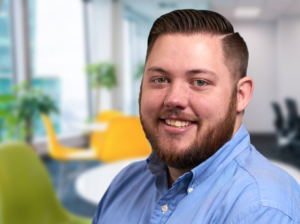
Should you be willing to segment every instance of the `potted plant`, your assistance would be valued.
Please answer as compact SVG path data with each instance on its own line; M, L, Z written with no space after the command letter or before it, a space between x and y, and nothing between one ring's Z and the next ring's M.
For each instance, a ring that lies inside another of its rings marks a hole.
M99 63L94 63L87 65L86 69L90 79L92 87L93 88L95 89L95 97L94 102L95 108L94 115L97 116L100 100L100 91L101 87L105 88L109 90L113 87L117 85L117 82L115 70L115 66L113 63L107 62L97 62Z
M10 108L10 112L11 120L17 124L13 126L18 128L17 134L19 139L25 140L27 143L31 144L33 136L32 122L34 117L38 117L41 114L48 114L52 112L58 112L58 108L56 107L55 103L49 96L38 89L30 88L26 82L21 84L14 87L15 99L13 103ZM8 123L9 126L13 125L12 123Z
M16 99L14 95L6 94L2 94L4 95L0 95L0 142L6 139L10 139L14 137L16 134L16 128L17 118L15 114L13 109L14 103Z

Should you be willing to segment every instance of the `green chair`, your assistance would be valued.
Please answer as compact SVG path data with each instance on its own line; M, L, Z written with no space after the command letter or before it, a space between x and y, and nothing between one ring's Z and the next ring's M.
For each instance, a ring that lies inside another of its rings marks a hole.
M25 144L20 142L9 142L0 145L0 223L3 224L82 224L90 224L92 220L76 216L66 211L56 197L52 184L46 169L43 164L33 150Z

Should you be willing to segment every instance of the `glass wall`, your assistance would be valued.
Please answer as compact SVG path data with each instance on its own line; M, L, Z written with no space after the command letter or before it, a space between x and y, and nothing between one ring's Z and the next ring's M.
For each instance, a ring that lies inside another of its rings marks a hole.
M52 98L59 110L59 114L51 114L52 120L59 135L75 135L82 132L80 125L88 120L88 111L87 80L85 68L84 30L83 25L83 1L63 0L28 0L27 11L28 11L29 49L30 47L31 84L33 88L38 89ZM1 4L0 17L0 113L4 111L5 114L0 115L0 124L8 112L7 109L7 104L11 102L7 97L7 95L13 96L13 89L21 83L16 83L14 71L13 54L14 49L12 32L13 26L11 22L11 6L9 0L4 0ZM45 137L45 130L38 116L33 119L33 129L35 138ZM1 127L0 134L3 137L6 130Z
M4 130L5 122L6 115L10 112L8 111L9 105L11 99L4 96L12 93L13 83L13 74L12 51L11 27L10 14L10 4L9 0L3 0L0 4L0 142L6 136L7 130Z
M0 10L0 77L11 77L12 73L12 45L10 37L10 27L9 6L9 0L3 0ZM3 86L3 84L0 84L1 85Z

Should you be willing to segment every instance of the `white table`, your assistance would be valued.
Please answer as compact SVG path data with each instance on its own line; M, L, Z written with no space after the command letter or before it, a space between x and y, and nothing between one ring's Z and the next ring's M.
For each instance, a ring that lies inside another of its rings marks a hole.
M75 187L77 194L87 201L93 204L98 204L100 200L106 191L114 177L124 168L133 162L144 160L147 158L145 157L133 158L135 159L124 160L107 164L104 164L91 169L84 172L76 179L75 183Z
M136 159L125 160L118 162L111 163L98 166L82 173L77 179L75 183L75 187L76 191L82 198L91 203L97 205L109 186L114 177L124 168L131 163L137 161L144 160L147 158L134 158ZM281 168L287 172L296 179L296 180L300 185L300 170L297 168L291 165L273 160L270 160L273 164Z
M88 123L79 125L79 128L83 131L87 133L93 132L96 131L105 131L107 129L108 125L108 123L106 122L98 122L96 123Z

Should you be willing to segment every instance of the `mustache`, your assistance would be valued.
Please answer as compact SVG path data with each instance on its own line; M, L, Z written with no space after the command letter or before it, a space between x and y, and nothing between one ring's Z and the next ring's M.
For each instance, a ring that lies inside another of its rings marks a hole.
M191 120L195 122L200 123L201 121L197 116L190 114L184 112L180 110L168 110L166 111L160 112L154 117L155 121L157 121L163 117L168 117L173 115L177 117L175 118L186 120Z

